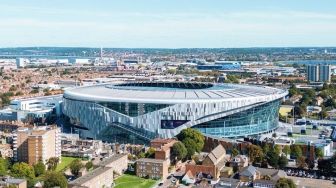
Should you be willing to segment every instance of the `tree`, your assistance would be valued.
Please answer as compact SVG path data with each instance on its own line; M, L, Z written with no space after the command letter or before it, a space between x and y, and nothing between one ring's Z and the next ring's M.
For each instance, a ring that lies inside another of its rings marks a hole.
M146 157L144 152L140 152L137 157L140 158L145 158Z
M176 142L172 147L171 154L172 159L173 157L173 161L178 160L176 161L185 159L186 155L187 157L187 152L188 152L185 146L182 142Z
M282 151L281 146L277 145L275 145L274 148L273 148L275 153L279 156L280 155Z
M302 168L307 168L308 166L306 162L306 157L302 156L301 156L297 158L296 161L296 166L299 168L304 169Z
M324 156L323 150L320 148L316 148L315 151L315 156L318 158L323 158Z
M231 156L234 157L238 155L239 155L239 150L238 150L235 148L234 148L231 153Z
M185 146L187 150L187 157L190 158L195 152L199 152L203 149L204 145L204 138L203 134L199 131L195 129L189 128L182 130L177 136L177 137Z
M59 172L52 171L48 171L43 175L44 187L47 188L59 187L62 188L67 188L67 180L63 174Z
M267 161L269 165L275 168L279 167L278 166L279 156L273 148L272 150L267 153Z
M70 163L70 170L71 172L74 176L78 176L80 170L83 166L83 165L80 159L76 159Z
M281 169L282 169L287 166L288 162L288 160L286 156L282 155L279 157L278 163L278 167Z
M33 166L35 174L36 178L37 177L45 173L46 169L46 167L42 161L40 161L34 165Z
M270 149L269 144L265 143L262 148L262 149L265 155L266 154L270 151Z
M145 157L148 158L154 158L155 154L155 150L156 152L155 148L150 147L146 153L145 152Z
M289 145L285 145L283 149L283 153L286 153L284 154L289 155L291 151L290 146Z
M294 84L289 88L288 93L289 91L289 96L292 97L292 96L300 94L299 90L298 90Z
M49 158L47 162L48 170L56 170L56 168L59 162L59 158L57 157L52 157L50 158Z
M297 145L293 145L291 148L291 155L296 158L300 157L301 155L302 157L302 151L301 147Z
M286 178L280 178L277 182L275 186L275 188L296 188L296 186L293 181L293 180Z
M3 159L5 158L0 157L0 176L4 176L7 175L10 164L9 160L7 159Z
M85 165L85 167L87 170L91 170L89 169L93 168L93 164L92 161L88 161Z
M185 156L189 159L195 154L197 145L193 139L189 138L185 138L182 143L186 146L187 152L187 156Z
M31 179L35 178L35 173L33 167L29 165L28 164L23 162L18 162L20 163L15 163L12 167L11 171L11 175L18 178L27 178Z
M258 162L256 163L261 162L262 162L263 158L264 158L264 154L262 148L260 146L254 145L250 145L248 148L248 155L250 159L251 162L253 163Z

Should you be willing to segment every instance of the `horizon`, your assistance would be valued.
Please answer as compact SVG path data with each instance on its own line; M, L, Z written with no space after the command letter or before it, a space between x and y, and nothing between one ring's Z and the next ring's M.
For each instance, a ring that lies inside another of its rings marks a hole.
M252 2L248 0L226 1L211 0L206 2L199 0L192 1L184 0L176 0L166 1L162 0L124 1L111 1L103 0L98 3L78 0L70 1L62 0L55 2L47 2L40 0L23 1L15 0L3 4L0 13L2 29L0 31L0 48L31 47L37 47L48 46L52 47L125 48L159 48L170 49L193 48L275 48L298 47L336 47L336 23L336 14L333 7L336 7L336 2L332 0L327 0L320 2L312 0L299 0L295 1L285 0L280 2L275 0L260 0Z

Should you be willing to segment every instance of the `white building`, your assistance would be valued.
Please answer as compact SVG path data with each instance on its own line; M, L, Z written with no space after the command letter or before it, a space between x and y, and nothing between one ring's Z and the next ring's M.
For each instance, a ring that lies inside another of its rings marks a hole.
M17 68L24 68L29 62L30 64L30 60L25 58L17 58L16 61Z

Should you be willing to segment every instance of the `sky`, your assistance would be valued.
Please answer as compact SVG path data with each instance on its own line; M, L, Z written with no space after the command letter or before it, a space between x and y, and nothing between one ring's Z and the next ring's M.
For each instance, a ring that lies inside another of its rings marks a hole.
M30 47L43 46L88 47L144 48L225 48L232 47L236 48L243 47L319 47L336 46L336 0L330 0L93 0L0 0L0 47Z

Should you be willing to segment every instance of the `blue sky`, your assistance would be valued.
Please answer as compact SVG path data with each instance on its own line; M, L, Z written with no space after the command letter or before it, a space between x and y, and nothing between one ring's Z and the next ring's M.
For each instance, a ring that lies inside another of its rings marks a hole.
M336 46L336 0L220 0L94 0L9 0L0 0L0 47L43 46L73 46L96 47L134 47L167 48L198 47L202 48L215 47L271 47L314 46Z

